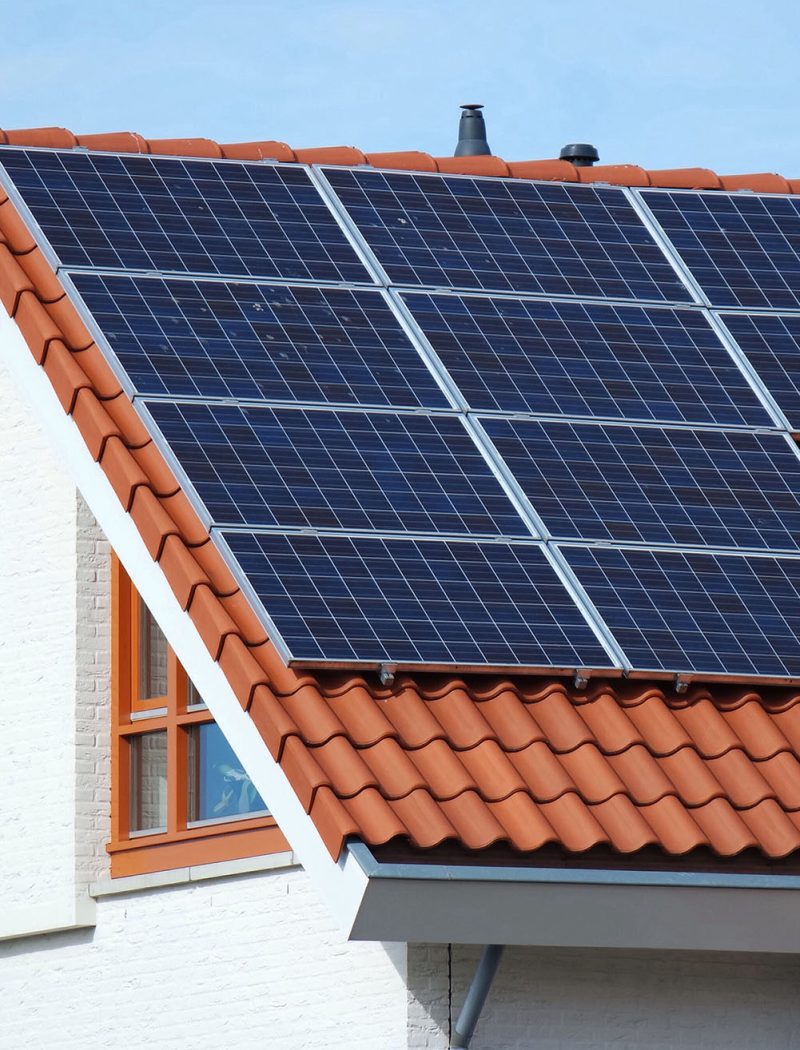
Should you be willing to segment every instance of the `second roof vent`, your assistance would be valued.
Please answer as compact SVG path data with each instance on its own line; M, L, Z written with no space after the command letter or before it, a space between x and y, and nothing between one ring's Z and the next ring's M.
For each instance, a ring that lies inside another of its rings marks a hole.
M564 146L561 150L559 155L559 159L566 160L579 167L591 166L599 160L599 154L597 150L593 145L585 143L573 143Z
M459 125L459 136L454 156L468 156L491 155L491 150L486 138L486 128L484 118L480 111L484 107L480 104L466 104L461 106L462 112Z

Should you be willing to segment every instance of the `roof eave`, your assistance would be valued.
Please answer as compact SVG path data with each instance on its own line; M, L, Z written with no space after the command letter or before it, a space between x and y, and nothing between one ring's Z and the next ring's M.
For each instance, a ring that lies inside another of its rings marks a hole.
M348 856L355 859L368 880L348 932L350 939L436 943L495 944L561 947L785 953L800 953L800 876L786 876L621 870L577 870L398 863L380 863L361 842L348 844Z

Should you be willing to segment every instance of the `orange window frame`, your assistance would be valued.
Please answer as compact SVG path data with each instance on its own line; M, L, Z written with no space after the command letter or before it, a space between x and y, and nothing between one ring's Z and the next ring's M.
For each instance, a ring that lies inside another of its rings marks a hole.
M170 646L167 653L167 696L139 699L140 666L139 631L141 599L116 555L112 555L112 646L111 839L106 848L110 854L112 878L287 851L290 847L270 815L188 827L189 757L189 727L215 721L208 709L188 705L189 679ZM167 826L164 833L130 834L131 794L130 742L134 736L157 730L167 731Z

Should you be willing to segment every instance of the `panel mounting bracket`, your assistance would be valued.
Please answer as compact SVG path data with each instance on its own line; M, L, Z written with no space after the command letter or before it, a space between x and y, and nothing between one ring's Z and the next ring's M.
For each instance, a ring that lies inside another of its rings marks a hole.
M591 673L590 669L581 668L575 670L573 682L576 690L583 690L587 687Z
M681 675L676 675L674 679L674 684L676 693L681 694L685 694L687 691L692 678Z
M385 663L387 664L381 664L378 670L380 681L382 685L391 686L394 681L397 668L395 664Z

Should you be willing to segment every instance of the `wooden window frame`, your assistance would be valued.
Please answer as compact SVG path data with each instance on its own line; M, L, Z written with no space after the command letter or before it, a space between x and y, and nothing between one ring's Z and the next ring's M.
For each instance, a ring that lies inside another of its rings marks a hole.
M192 726L215 722L208 709L187 706L188 678L172 650L168 647L167 696L139 700L139 623L141 599L116 555L112 555L112 652L111 839L106 848L110 854L112 878L287 851L290 847L270 815L188 827L188 729ZM155 730L167 730L167 831L154 834L130 833L130 739L135 736Z

